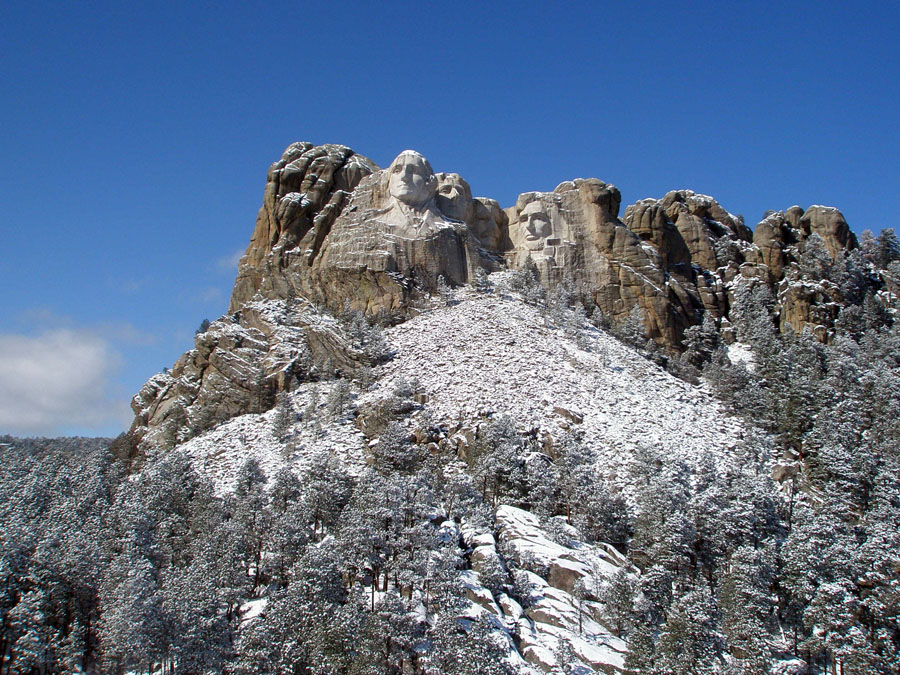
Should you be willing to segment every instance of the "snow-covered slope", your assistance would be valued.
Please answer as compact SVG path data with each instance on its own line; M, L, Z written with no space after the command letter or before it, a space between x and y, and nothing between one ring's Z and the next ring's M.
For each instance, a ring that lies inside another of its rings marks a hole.
M666 456L682 458L690 464L711 451L733 448L742 434L738 421L726 417L717 402L698 388L676 378L604 332L584 323L577 341L562 329L546 325L540 310L510 295L465 293L458 304L428 312L388 331L388 337L396 352L374 390L363 397L364 401L388 395L399 378L419 381L428 397L427 408L437 420L452 420L464 425L489 416L512 415L521 431L535 429L556 436L577 428L583 432L585 442L597 450L606 472L614 474L639 446L655 446Z
M302 384L291 395L293 407L305 419L295 422L287 444L275 435L277 410L239 417L179 446L223 490L229 489L242 462L254 456L270 477L283 465L301 471L317 451L325 450L336 454L352 472L360 471L375 440L363 430L367 413L395 395L398 389L415 390L419 404L401 421L413 432L428 421L443 426L446 443L464 453L482 424L503 414L514 419L517 428L550 448L566 434L577 431L598 458L596 472L630 493L626 469L638 447L654 447L661 456L695 464L728 462L728 450L738 445L743 428L701 389L677 379L604 332L586 323L556 327L543 310L508 292L483 293L460 288L453 299L384 332L393 353L368 386L352 383L345 407L337 412L326 403L341 381ZM579 598L578 581L591 592L618 573L638 574L611 545L586 543L578 531L558 519L552 535L534 514L503 504L495 510L495 526L444 523L462 543L470 567L459 574L469 605L464 617L486 616L509 647L509 660L520 672L539 673L553 670L561 643L591 672L622 672L626 645L605 626L604 606ZM488 590L484 566L502 565L500 552L529 560L542 574L525 571L532 599L525 609L505 592ZM561 541L559 531L570 533Z
M457 291L453 304L435 308L384 332L395 355L380 368L376 382L367 392L353 384L350 406L364 406L389 397L401 382L415 382L427 396L425 404L405 422L412 427L426 411L436 421L448 424L451 430L471 428L489 418L507 414L515 419L520 431L534 431L544 437L558 438L568 431L579 430L601 459L599 470L614 480L639 446L650 446L692 464L711 453L717 462L737 443L743 431L738 421L725 415L716 401L699 388L674 377L604 332L584 323L579 339L546 321L539 308L525 304L512 293L483 294L467 289ZM228 488L235 471L248 456L256 457L268 473L285 464L303 463L311 446L333 448L351 467L363 461L367 440L354 424L350 411L315 429L298 422L293 453L287 454L272 430L273 412L240 416L180 446L223 488ZM314 397L322 409L335 382L305 383L291 394L296 410L303 411Z

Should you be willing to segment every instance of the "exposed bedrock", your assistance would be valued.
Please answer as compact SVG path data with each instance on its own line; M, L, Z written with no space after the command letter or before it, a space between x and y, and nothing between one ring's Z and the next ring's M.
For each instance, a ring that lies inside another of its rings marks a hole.
M132 430L144 447L169 446L232 416L270 408L277 392L300 380L317 377L316 365L328 361L335 370L349 372L369 362L335 327L312 315L315 305L338 311L349 308L398 322L428 306L428 296L444 285L469 284L478 273L535 266L541 284L550 290L561 282L571 282L583 301L596 305L613 323L622 323L639 307L647 335L671 353L679 350L684 330L710 316L725 327L738 284L766 284L773 293L780 329L798 331L809 326L820 339L828 339L843 302L838 286L803 274L802 259L814 234L822 240L816 249L838 262L858 245L840 210L822 205L768 213L754 232L713 198L687 190L671 191L660 199L643 199L627 207L620 219L621 195L616 186L594 178L565 181L551 192L525 192L506 210L493 199L473 196L469 183L457 173L435 173L426 158L412 150L401 152L385 170L344 145L291 144L268 171L262 204L249 245L241 260L228 311L167 371L151 378L134 399L135 420ZM882 285L896 289L896 278L888 275Z
M369 314L386 313L397 319L405 317L416 299L436 288L440 277L451 286L466 283L479 267L489 270L498 266L496 252L506 239L502 210L492 199L473 199L468 184L456 174L435 174L426 158L413 151L404 151L384 170L345 146L294 143L269 170L263 203L250 245L240 263L230 309L236 309L259 293L264 298L288 298L300 295L337 310L348 304Z
M194 347L183 354L172 368L153 376L133 398L131 405L136 417L130 431L143 450L166 449L237 415L270 410L279 391L289 391L298 383L338 374L351 375L361 368L374 365L374 358L351 338L339 322L317 311L305 301L249 302L238 311L212 322L207 330L196 335Z

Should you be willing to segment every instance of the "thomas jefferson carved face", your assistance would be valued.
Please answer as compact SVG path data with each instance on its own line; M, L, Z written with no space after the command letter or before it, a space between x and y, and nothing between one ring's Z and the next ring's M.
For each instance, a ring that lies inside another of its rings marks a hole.
M427 160L417 152L408 150L403 152L393 161L388 170L389 192L391 196L410 207L418 208L423 206L434 197L437 180Z
M467 183L456 173L441 173L437 175L438 181L438 186L436 198L437 206L444 215L455 220L467 222L471 217L473 206L471 190Z
M541 202L537 200L528 203L519 215L519 224L525 236L526 247L530 250L538 250L543 248L545 240L552 234L552 226L550 218Z

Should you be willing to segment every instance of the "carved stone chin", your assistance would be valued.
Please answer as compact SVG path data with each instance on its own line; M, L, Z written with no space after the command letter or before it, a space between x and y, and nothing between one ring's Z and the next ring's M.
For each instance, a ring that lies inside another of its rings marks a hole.
M390 207L377 216L375 220L383 226L383 231L386 236L394 236L407 239L424 238L432 236L440 229L453 229L453 223L449 222L436 207L432 198L428 203L413 208L392 197Z

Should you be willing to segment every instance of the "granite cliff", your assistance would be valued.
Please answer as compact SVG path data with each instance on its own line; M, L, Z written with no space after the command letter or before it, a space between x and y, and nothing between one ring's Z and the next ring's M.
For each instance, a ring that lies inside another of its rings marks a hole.
M271 408L278 392L321 377L323 368L346 375L375 364L381 356L366 352L359 333L350 335L362 316L385 325L403 322L424 310L445 289L482 282L489 273L505 270L527 271L547 291L566 284L577 302L615 328L632 319L663 355L677 356L684 349L685 330L707 322L729 343L742 337L734 325L734 308L758 289L772 299L767 310L781 331L810 329L821 341L829 341L847 294L855 291L809 272L810 265L841 265L851 269L858 242L839 210L821 205L768 213L753 231L713 198L683 189L621 207L621 194L614 185L594 178L565 181L551 192L525 192L505 210L493 199L472 196L470 185L457 173L435 173L427 159L413 151L404 151L385 169L343 145L291 144L268 171L263 200L249 245L241 260L227 315L197 336L196 343L171 369L152 378L135 397L133 435L144 446L167 447L239 414ZM325 319L322 310L352 318L349 323ZM882 294L882 305L891 306L893 296ZM891 284L887 278L874 281L879 287Z
M829 255L836 261L858 246L841 212L832 207L791 208L769 214L753 231L714 199L688 190L671 191L660 199L644 199L621 210L621 194L615 186L596 179L568 180L549 193L525 192L512 207L501 209L495 200L473 197L468 183L456 173L434 173L426 158L410 151L402 154L385 170L345 146L295 143L270 168L256 227L241 264L228 311L235 312L255 297L288 299L300 296L339 311L346 303L371 315L387 315L394 323L416 313L416 303L436 289L439 276L450 286L470 283L479 269L489 272L505 267L520 269L533 261L542 284L549 289L566 280L577 285L583 301L598 308L616 324L641 307L648 336L669 351L678 351L685 328L699 323L707 312L719 323L728 317L733 298L729 289L737 277L759 280L775 293L813 234L820 238ZM781 324L797 330L808 324L824 335L832 326L813 306L829 293L823 292L806 304L787 294ZM407 196L399 195L407 173L421 182Z

